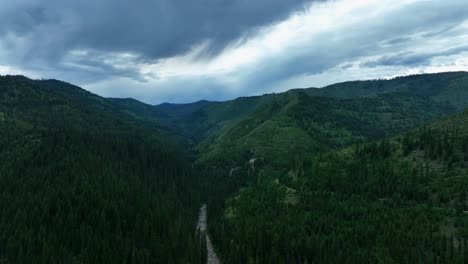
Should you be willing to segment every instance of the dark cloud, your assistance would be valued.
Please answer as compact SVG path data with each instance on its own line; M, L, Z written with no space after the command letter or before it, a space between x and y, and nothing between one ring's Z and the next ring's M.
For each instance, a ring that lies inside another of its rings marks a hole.
M468 36L467 27L460 27L467 18L468 6L461 1L455 0L454 1L440 2L434 4L428 8L425 1L415 2L400 9L390 9L375 20L364 20L355 24L344 25L338 29L322 32L311 38L310 44L298 51L291 50L281 56L269 58L267 63L263 62L250 68L250 73L243 77L246 90L250 94L260 94L269 91L276 83L295 76L320 74L335 67L340 66L341 70L345 70L351 66L350 62L354 62L364 71L387 66L402 67L424 67L429 65L434 58L461 54L468 51L468 45L459 43L463 36ZM309 87L315 84L305 83L301 87ZM414 17L415 12L420 16Z
M379 58L375 60L368 61L360 64L360 66L365 67L391 66L410 66L425 65L429 64L430 60L435 57L444 56L448 56L456 54L459 54L463 52L468 51L468 45L459 47L451 48L439 51L425 52L420 53L412 52L404 52L390 55L386 55Z
M82 0L78 1L64 0L35 1L31 0L20 0L0 4L0 35L12 34L22 38L31 38L29 50L22 50L24 59L29 60L33 57L52 61L60 59L62 54L72 49L89 49L101 51L133 52L141 55L143 60L153 60L176 55L184 52L202 41L210 40L212 52L220 51L230 42L249 35L254 28L286 18L291 12L302 10L307 0L197 0L193 1L181 0L139 0L135 1L121 0Z

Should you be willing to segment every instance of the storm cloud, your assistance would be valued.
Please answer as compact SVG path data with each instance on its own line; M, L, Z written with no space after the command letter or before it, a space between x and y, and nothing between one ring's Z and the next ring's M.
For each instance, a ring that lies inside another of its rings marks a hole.
M222 100L239 96L281 91L298 87L322 86L337 81L374 78L384 78L402 74L451 70L468 70L468 15L466 0L404 0L400 1L380 0L333 0L328 1L282 0L143 0L135 1L113 0L91 1L47 0L19 0L0 3L0 74L15 73L25 74L35 78L55 78L73 82L104 96L121 97L132 97L151 103L170 102L187 102L201 99Z
M189 51L192 46L204 41L210 41L210 52L219 52L228 42L246 37L257 27L287 18L294 11L299 11L304 8L306 1L302 0L254 0L199 0L195 1L177 0L140 0L136 1L120 0L83 0L79 1L65 0L21 0L17 1L3 1L0 5L0 35L8 41L14 42L18 37L22 43L20 52L23 59L37 58L49 60L58 60L69 51L79 49L110 52L130 52L138 54L141 58L149 61L172 56Z

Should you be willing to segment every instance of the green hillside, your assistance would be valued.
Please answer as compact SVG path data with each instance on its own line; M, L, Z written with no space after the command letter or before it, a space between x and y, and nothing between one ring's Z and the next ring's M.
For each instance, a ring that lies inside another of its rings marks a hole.
M456 98L461 95L466 96L467 93L465 88L468 82L468 72L450 72L445 73L426 74L398 77L393 79L387 80L354 81L335 84L319 89L314 88L304 89L308 94L314 96L323 96L346 99L360 97L366 97L373 96L384 93L392 93L396 92L414 95L430 97L439 100L447 100L463 108L468 106L468 103L462 103Z
M1 263L201 263L200 246L193 232L199 203L197 185L197 176L183 157L160 136L156 126L134 118L109 101L66 83L55 81L34 81L21 76L0 76L0 193L0 224Z
M454 107L414 96L404 96L396 94L388 95L380 95L375 97L343 100L323 97L311 97L301 92L289 92L260 107L250 115L237 123L218 136L212 143L208 140L201 143L198 163L225 163L231 167L239 165L251 158L261 159L268 163L281 168L286 165L296 156L300 156L306 153L312 153L368 140L382 138L408 129L456 111Z
M175 106L182 108L172 111L159 109L161 108L146 104L134 99L130 98L121 99L117 98L107 98L106 100L114 106L118 108L117 111L127 116L131 117L132 120L138 121L138 125L148 126L157 131L165 141L170 141L174 146L178 146L179 151L184 152L184 155L193 155L192 150L194 147L195 141L191 135L182 129L179 125L180 119L190 113L197 110L197 104L187 104L187 108L182 105ZM203 104L198 107L201 107Z
M282 171L290 163L304 155L346 146L351 144L384 138L399 133L458 111L461 106L459 98L468 93L467 73L444 73L413 76L384 81L351 82L337 85L349 87L356 83L356 95L349 98L340 98L339 89L332 86L323 89L331 96L313 96L310 90L293 90L285 93L243 98L221 103L213 103L202 108L187 118L180 121L198 142L197 149L198 153L196 164L207 173L216 175L221 182L227 182L222 178L230 175L245 179L234 180L240 184L245 183L250 162L265 163ZM363 96L361 83L368 85L367 95ZM368 94L372 90L374 95ZM231 176L227 181L233 180Z
M398 140L369 146L366 142L387 138L454 113L468 106L468 74L461 72L410 76L387 80L365 81L341 83L320 89L300 89L278 94L239 98L235 100L208 104L186 116L172 119L174 126L194 140L198 154L195 164L203 171L205 198L209 203L210 224L216 245L226 263L333 263L348 262L357 263L382 261L392 263L434 262L447 260L460 261L463 248L449 246L449 240L458 245L464 245L463 239L452 224L456 219L451 216L451 204L446 201L437 208L429 207L428 193L422 194L425 200L417 195L421 190L438 184L435 178L417 185L398 179L414 171L403 163L410 157L401 158L399 149L405 148ZM387 145L392 146L392 159L375 159L364 154ZM377 163L366 172L370 178L350 175L361 170L360 165ZM361 145L362 151L345 149L337 152L331 151L357 143ZM446 190L438 188L430 195L441 195ZM381 178L382 169L385 175L391 173L392 179ZM407 197L412 192L419 198ZM377 230L386 230L384 235ZM355 186L362 183L365 188ZM420 240L427 244L417 244Z
M155 106L149 105L136 100L131 98L126 98L122 99L118 98L108 98L106 99L121 107L125 109L130 113L133 113L141 117L144 117L150 120L160 122L163 124L168 124L172 126L177 126L176 122L193 114L193 113L206 106L215 103L208 101L204 100L193 103L183 104L175 104L165 103Z
M468 92L466 88L468 84L468 72L450 72L448 73L426 74L401 77L389 80L378 80L346 82L328 86L320 89L314 88L292 90L289 92L250 97L241 97L234 100L223 102L214 102L207 105L196 111L191 115L175 119L174 122L183 123L186 128L194 134L200 135L202 139L221 133L221 131L228 129L240 119L244 118L251 114L260 107L273 101L282 100L279 98L288 97L288 93L303 92L311 96L331 97L338 99L349 99L367 97L371 97L387 93L397 93L427 98L443 103L447 102L460 110L468 106L468 100L463 100L468 96ZM174 105L171 111L176 111L178 105ZM163 106L155 106L156 110ZM178 107L186 107L183 105L179 105Z
M421 122L417 122L420 117L416 112L420 110L424 111L431 107L445 108L445 114L468 107L468 100L464 100L468 95L468 72L454 72L452 73L428 74L402 77L389 80L359 81L336 84L320 89L313 88L300 90L293 90L283 93L260 96L238 98L234 100L223 102L212 102L202 101L192 104L164 104L153 107L134 100L118 100L120 104L131 112L162 124L173 129L171 133L189 139L199 151L204 161L207 156L211 157L221 149L225 149L224 144L239 145L231 135L235 134L244 133L242 137L250 142L257 142L248 133L259 127L255 132L264 136L271 134L278 138L284 138L284 134L301 138L306 136L298 126L297 122L300 116L290 117L277 117L287 112L291 113L289 106L298 104L295 98L297 94L306 94L312 97L320 96L335 98L335 103L327 99L315 100L319 105L330 104L325 110L319 109L321 115L326 116L327 111L333 108L332 104L340 105L345 104L343 111L347 111L346 107L353 104L361 98L368 98L369 103L376 107L380 99L394 97L403 98L406 102L399 114L411 108L412 100L418 100L418 106L426 109L414 109L413 116L415 123L407 123L400 115L394 118L402 118L400 123L407 126L391 130L387 135L400 131L429 120L435 120L437 115L430 118L421 115ZM264 110L271 108L285 108L270 116L271 120L266 121ZM343 135L354 131L341 131L331 137L342 137L339 141L345 141L352 137ZM391 113L386 107L393 107L385 105L380 109L373 109L377 111ZM312 144L305 144L305 149L317 148L318 142ZM275 127L277 124L281 127L295 128L290 131ZM328 139L328 135L320 136L320 140L324 138ZM422 106L424 100L431 102ZM354 102L337 100L354 100ZM381 121L384 114L380 114ZM400 107L394 104L393 108ZM263 116L258 119L256 115ZM361 137L357 134L355 138Z
M275 191L286 192L286 199L292 203L297 203L296 188L281 188L266 194L262 188L268 188L271 180L255 189L251 189L266 178L295 177L290 168L303 162L305 158L349 145L385 138L438 119L446 115L457 112L466 102L461 103L462 94L468 94L468 85L465 81L466 73L456 73L405 77L387 81L374 81L370 83L390 83L384 92L341 98L337 95L320 97L311 95L307 90L295 90L280 94L275 94L258 97L238 99L217 105L211 105L198 111L191 120L202 119L194 127L193 132L202 125L213 130L201 137L198 147L199 152L196 164L204 173L205 187L210 194L211 221L227 228L229 224L220 220L233 215L233 209L229 209L229 203L237 201L245 195L245 202L260 199L256 204L265 210L270 207L272 215L256 214L262 210L256 207L246 213L253 217L261 217L236 226L232 236L226 231L216 230L215 236L221 252L230 251L224 259L230 263L248 262L245 258L239 259L233 256L249 256L252 246L245 240L274 239L268 236L261 238L248 236L241 238L239 233L258 234L264 231L269 235L278 237L281 233L278 228L288 221L295 222L294 217L277 220L278 226L266 226L258 227L256 223L262 223L273 217L279 217L274 206L263 199L277 199ZM283 252L276 255L270 253L270 258L263 259L265 263L283 258L279 263L291 261L292 256ZM304 243L289 247L284 245L264 251L264 255L275 250L304 248ZM237 252L232 249L233 245L221 245L226 241L239 241ZM285 241L291 241L292 237L283 237ZM248 225L257 226L250 230ZM214 110L215 107L226 111ZM241 108L241 102L247 106ZM306 255L311 251L302 251ZM228 116L236 112L240 114ZM255 259L260 256L250 256Z
M438 263L463 263L468 253L468 201L466 195L468 191L468 111L411 131L391 139L358 145L318 155L311 155L291 164L287 173L277 173L266 165L257 169L257 173L250 175L256 180L230 197L221 216L212 222L215 238L226 263Z

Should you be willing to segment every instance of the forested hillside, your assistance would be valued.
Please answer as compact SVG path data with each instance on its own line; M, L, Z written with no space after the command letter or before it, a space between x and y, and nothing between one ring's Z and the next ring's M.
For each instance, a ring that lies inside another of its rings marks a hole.
M203 239L198 239L195 230L198 207L207 204L209 230L216 250L225 263L442 263L461 263L468 252L465 188L467 184L468 137L467 112L443 119L468 107L468 74L463 72L411 76L387 80L342 83L319 89L297 89L283 93L241 98L225 102L200 101L192 104L166 104L151 106L132 99L105 99L72 85L54 80L34 81L21 76L0 76L0 207L0 244L7 245L0 252L0 261L18 263L203 263L206 259Z
M192 155L199 136L194 133L185 125L186 121L190 119L195 112L208 105L213 103L205 100L187 104L172 104L166 103L156 106L152 106L138 101L134 99L128 98L123 99L119 98L109 98L108 100L119 107L127 114L131 115L135 118L146 122L158 126L160 135L161 133L165 138L170 139L184 151L185 151L185 155Z
M395 139L372 144L366 142L387 138L459 111L468 106L468 74L464 72L416 75L386 80L346 82L319 89L296 89L284 93L240 98L230 101L191 105L173 105L126 107L131 111L163 122L191 140L196 156L195 166L202 171L204 194L209 206L209 220L215 243L226 263L294 263L375 262L379 261L399 263L450 261L460 261L464 238L453 223L464 217L453 218L449 215L454 204L445 200L435 207L432 201L444 193L445 189L427 190L440 183L442 172L435 170L433 177L422 181L403 177L421 169L412 163L427 164L426 160L418 156L422 151L408 150L408 142ZM332 151L357 143L355 150ZM438 149L447 145L444 140L436 143ZM464 170L454 172L450 166L450 172L459 177ZM384 157L379 154L381 149L387 149ZM454 141L464 141L457 135ZM425 164L424 174L430 172ZM415 160L406 165L410 157ZM452 163L444 158L441 162Z
M204 139L215 138L255 112L260 108L279 100L285 102L291 93L302 92L312 97L317 96L341 99L349 99L367 97L374 97L384 94L399 94L422 98L444 104L448 104L460 111L468 106L468 92L466 88L468 84L468 72L449 72L448 73L426 74L401 77L389 80L354 81L336 84L321 88L298 89L283 93L249 97L241 97L234 100L223 102L212 102L204 104L196 103L201 108L194 108L193 104L183 105L173 105L169 108L167 104L152 107L153 117L155 112L161 115L172 116L170 127L179 127L190 135L194 135L199 141ZM176 115L185 109L196 109L189 115ZM169 120L163 117L155 119Z
M197 175L170 144L164 144L157 127L127 114L111 102L71 85L56 81L33 81L21 76L0 77L0 205L2 209L0 215L0 258L2 262L13 263L202 263L203 255L194 231L197 213L200 202L198 198Z
M343 149L306 157L291 164L287 173L279 173L268 166L257 168L258 173L251 173L253 181L227 200L222 216L212 222L216 241L227 263L464 263L468 256L468 202L466 195L468 187L468 111L439 122L414 130L391 139L356 145Z
M213 226L214 245L221 245L220 251L227 262L235 263L258 260L265 263L277 262L291 262L295 258L299 264L305 259L321 262L346 262L347 253L343 259L315 259L318 253L305 245L303 241L295 244L291 242L303 236L296 231L287 231L285 225L301 229L308 223L301 221L300 211L295 211L290 218L282 218L281 210L273 205L280 200L284 191L289 204L298 202L295 194L299 186L272 189L270 185L275 186L275 180L263 182L263 179L271 179L295 177L291 170L296 164L301 164L308 157L356 143L364 144L367 142L391 136L459 111L460 107L457 96L448 96L443 100L439 100L441 93L462 95L468 93L464 72L451 75L431 75L415 76L397 79L400 86L404 88L362 97L340 98L311 96L308 90L295 90L281 94L262 96L263 102L254 107L252 103L246 104L255 110L243 112L235 118L230 117L220 122L211 121L216 131L205 137L198 146L199 155L196 164L204 173L205 188L209 194L210 220ZM242 199L252 206L252 210L236 214L230 205ZM217 105L213 104L197 112L209 120L215 120L219 112L215 111L209 115L211 109ZM261 243L257 240L279 242L273 247L262 245L261 253L249 250L256 247L249 243ZM235 101L226 102L224 109L228 109L229 105L240 103ZM349 257L358 262L370 257ZM349 230L350 236L355 234L357 229ZM231 226L227 220L239 221ZM204 121L199 124L210 125L209 121ZM263 210L269 210L267 215L259 212ZM231 219L235 215L244 220ZM236 111L242 111L242 107L235 107ZM441 83L431 80L441 78ZM363 201L361 205L364 209L367 203ZM304 197L304 203L312 202ZM227 228L232 228L236 231L231 233ZM287 236L282 236L285 232L292 232ZM292 243L291 247L280 243ZM300 248L303 252L293 253ZM375 82L396 82L392 80ZM400 259L395 262L409 262ZM260 98L247 98L256 101ZM268 254L276 251L278 255ZM241 98L242 102L249 102L245 99ZM343 204L345 209L350 204ZM312 236L314 231L308 231ZM262 237L252 237L256 234ZM271 203L269 199L276 201Z
M411 128L428 121L434 120L456 111L452 106L413 96L396 94L384 95L368 98L347 99L343 100L323 97L311 97L301 92L290 92L264 105L226 131L211 142L208 140L199 145L200 153L197 163L206 166L217 166L221 164L234 168L253 158L277 167L284 167L293 159L307 153L312 153L368 140L382 138Z
M314 88L293 90L283 93L241 98L224 102L212 102L202 101L191 104L164 104L156 106L147 105L132 99L113 99L113 101L135 115L163 124L171 130L171 134L177 135L185 145L189 145L199 153L198 159L205 161L212 158L226 160L225 155L248 155L259 150L259 145L265 145L257 139L270 135L274 135L272 146L286 146L295 151L294 144L300 144L304 149L313 150L325 146L342 146L363 139L387 136L437 118L442 115L457 112L468 106L468 92L465 88L468 82L468 72L452 72L450 73L429 74L401 77L389 80L359 81L342 83L319 89ZM365 118L358 115L367 111L369 106L369 112ZM315 121L311 119L311 111L319 112L312 114L313 118L320 117ZM341 127L340 120L346 120L345 127ZM290 146L291 138L299 140ZM308 116L302 117L301 113L309 111ZM257 146L254 150L250 150L252 143ZM367 137L360 137L363 130ZM236 148L231 152L231 146ZM266 152L261 150L261 156ZM374 126L370 129L365 126Z
M335 84L319 89L314 88L304 89L310 96L322 96L346 99L361 97L370 97L385 93L392 93L396 92L427 97L443 102L448 101L461 109L468 107L467 97L468 93L465 88L468 82L468 72L448 72L446 73L423 74L399 77L388 80L378 80L356 81L347 82Z

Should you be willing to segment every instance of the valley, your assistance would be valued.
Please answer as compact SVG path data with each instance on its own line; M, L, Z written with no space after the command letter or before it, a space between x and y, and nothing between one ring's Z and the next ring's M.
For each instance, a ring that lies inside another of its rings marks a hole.
M288 0L149 0L135 1L113 0L28 0L0 1L0 264L457 264L468 264L468 0Z
M375 263L463 263L468 251L467 193L468 129L468 72L453 72L400 77L395 79L342 83L323 88L296 89L281 93L239 98L223 102L200 101L192 104L166 104L151 106L132 99L103 98L70 84L54 80L32 80L22 76L0 76L0 172L1 218L0 243L8 246L0 258L4 262L28 262L35 258L44 262L109 263L164 263Z

